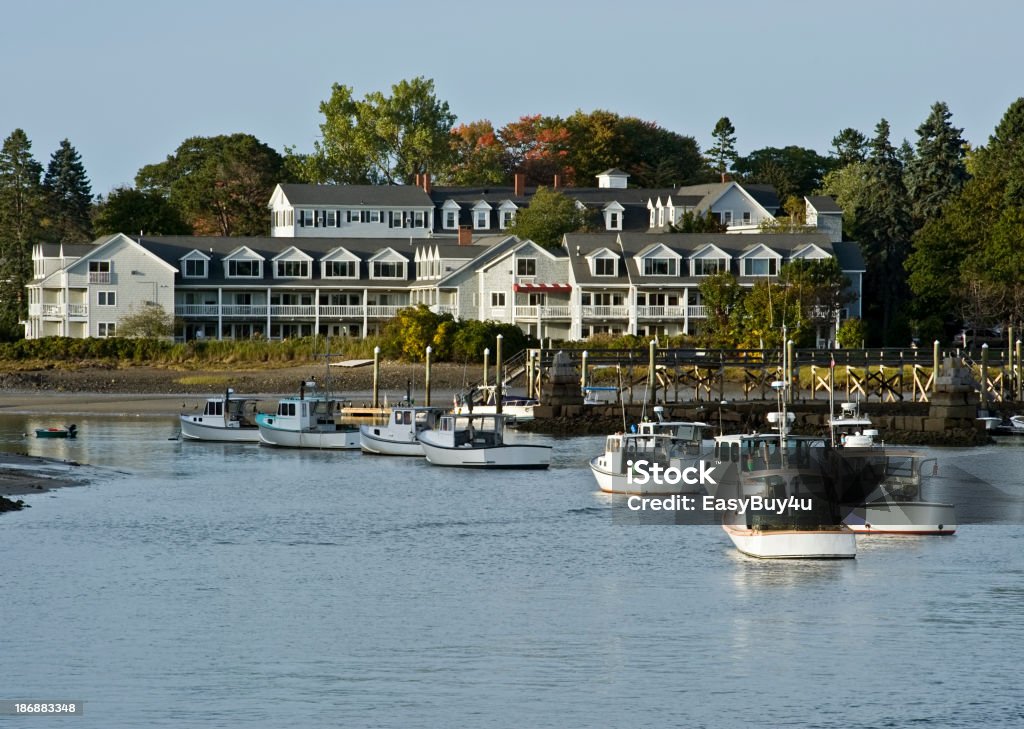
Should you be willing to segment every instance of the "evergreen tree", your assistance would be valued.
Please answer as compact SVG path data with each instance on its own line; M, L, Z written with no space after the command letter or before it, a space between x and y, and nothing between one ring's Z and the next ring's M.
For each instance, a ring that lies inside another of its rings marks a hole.
M717 121L712 134L715 143L708 151L708 162L712 169L724 176L735 162L738 156L735 149L736 139L735 129L728 117L722 117Z
M93 219L93 224L96 236L120 233L130 234L171 235L192 235L192 229L184 220L178 210L159 192L138 190L128 187L115 188L105 199L100 199L96 207Z
M857 130L849 127L843 129L832 140L832 144L835 149L837 163L839 168L845 167L853 163L862 162L866 159L867 140L865 136Z
M26 318L25 285L31 279L32 265L31 261L32 245L41 240L41 222L45 212L45 194L41 183L42 167L31 155L31 143L23 130L17 128L3 143L0 153L0 337L11 338L18 336L19 322Z
M857 234L866 258L865 299L869 314L879 325L884 343L900 343L909 336L909 322L896 317L909 297L904 265L908 255L913 231L910 212L910 202L903 179L903 168L896 151L889 141L890 126L883 118L876 127L876 135L870 145L870 154L866 163L867 186L856 214Z
M908 189L912 202L914 215L919 225L940 215L943 204L949 199L959 193L968 178L965 162L966 144L961 135L963 129L954 127L950 121L952 115L944 102L936 102L932 107L930 115L916 130L918 135L917 154L907 170Z
M92 200L91 187L79 154L65 138L51 157L43 182L49 209L49 237L56 242L83 243L92 240L90 218Z

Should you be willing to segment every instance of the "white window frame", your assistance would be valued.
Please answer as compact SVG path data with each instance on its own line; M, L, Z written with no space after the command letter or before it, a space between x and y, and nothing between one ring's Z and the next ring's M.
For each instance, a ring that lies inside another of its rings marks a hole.
M704 277L713 275L728 270L728 264L727 260L719 257L709 257L707 258L699 258L693 259L693 275L696 277ZM713 262L717 265L716 271L711 272L703 271L705 264Z
M515 210L502 210L500 213L500 229L505 230L515 224Z
M653 257L649 258L644 258L643 276L675 276L677 270L676 259L669 257ZM647 270L653 267L654 263L664 261L668 264L668 271L664 273L659 273Z
M372 262L371 271L371 279L386 279L401 280L405 278L405 261L393 260L377 260ZM384 266L395 266L396 275L384 275L382 272Z
M743 275L749 277L764 277L777 276L779 268L777 258L766 256L757 256L743 259ZM762 261L767 262L768 273L757 273L753 272L753 263Z
M491 291L491 308L506 308L506 293L503 291Z
M116 322L98 322L97 327L97 334L98 338L110 338L116 336Z
M537 259L533 257L516 258L516 275L523 277L535 277L537 274Z
M617 276L618 263L617 259L608 257L598 257L594 259L594 276L609 277ZM611 272L605 272L601 271L601 264L610 264L611 268Z
M444 210L444 229L449 230L455 230L458 226L458 211L454 210Z
M238 259L229 259L227 262L226 278L237 279L235 278L252 279L257 279L262 278L262 261L250 258L240 258ZM236 268L241 263L253 264L255 266L253 274L246 275L232 272L232 267Z
M338 279L353 279L358 278L358 262L350 259L338 259L323 262L323 278ZM343 264L348 267L351 272L349 275L338 275L329 270L335 264Z
M301 259L284 259L275 261L275 278L310 278L310 272L309 261ZM291 266L298 266L300 273L296 274L287 272L287 268Z
M116 291L110 291L106 290L97 292L97 306L110 307L116 306Z
M184 278L207 278L208 266L207 268L208 260L201 258L188 258L184 260L182 276ZM188 269L190 265L202 268L202 273L197 273L195 272L189 273Z
M474 230L484 230L490 227L490 210L473 210Z

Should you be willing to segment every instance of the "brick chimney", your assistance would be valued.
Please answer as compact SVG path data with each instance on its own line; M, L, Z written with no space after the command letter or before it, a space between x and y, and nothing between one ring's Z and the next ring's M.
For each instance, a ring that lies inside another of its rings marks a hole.
M553 176L553 189L556 190L561 187L561 177L558 173Z
M416 173L415 176L414 184L417 188L421 186L421 177L419 173Z
M421 177L422 183L422 188L425 193L429 195L431 191L431 178L429 172L424 172Z
M525 187L526 177L525 173L516 173L514 176L514 195L517 197L525 197Z
M472 245L472 229L470 225L460 225L458 229L458 245L463 246Z

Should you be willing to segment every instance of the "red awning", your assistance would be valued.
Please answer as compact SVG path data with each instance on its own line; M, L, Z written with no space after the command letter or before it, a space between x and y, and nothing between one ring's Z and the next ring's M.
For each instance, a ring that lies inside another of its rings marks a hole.
M513 289L514 292L532 293L535 292L560 293L567 293L571 291L571 285L567 284L559 284L514 284Z

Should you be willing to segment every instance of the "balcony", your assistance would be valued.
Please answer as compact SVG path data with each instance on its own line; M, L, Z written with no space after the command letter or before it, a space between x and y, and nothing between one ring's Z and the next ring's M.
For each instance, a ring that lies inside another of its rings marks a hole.
M518 305L515 308L515 315L516 319L536 320L538 316L542 319L567 319L571 317L571 306L567 305L526 305L522 306Z
M438 304L437 307L437 312L440 314L450 314L454 316L458 316L458 306L451 304Z
M111 283L111 272L105 272L89 271L89 284L107 284Z
M702 305L690 305L687 307L688 311L688 318L693 319L706 318L707 316L706 306Z
M62 319L66 316L70 318L84 318L88 317L88 304L70 304L66 305L62 304L45 303L43 304L32 304L28 307L30 316L39 316L43 318L54 319Z
M407 303L402 305L368 305L366 308L366 316L369 318L393 318L399 310L408 306Z
M629 319L630 307L623 305L591 305L582 307L582 317L586 319L588 318L615 319Z
M684 317L685 313L685 307L678 305L656 305L652 306L637 306L637 316L642 319L649 318L666 319L664 318L676 319L680 319Z

